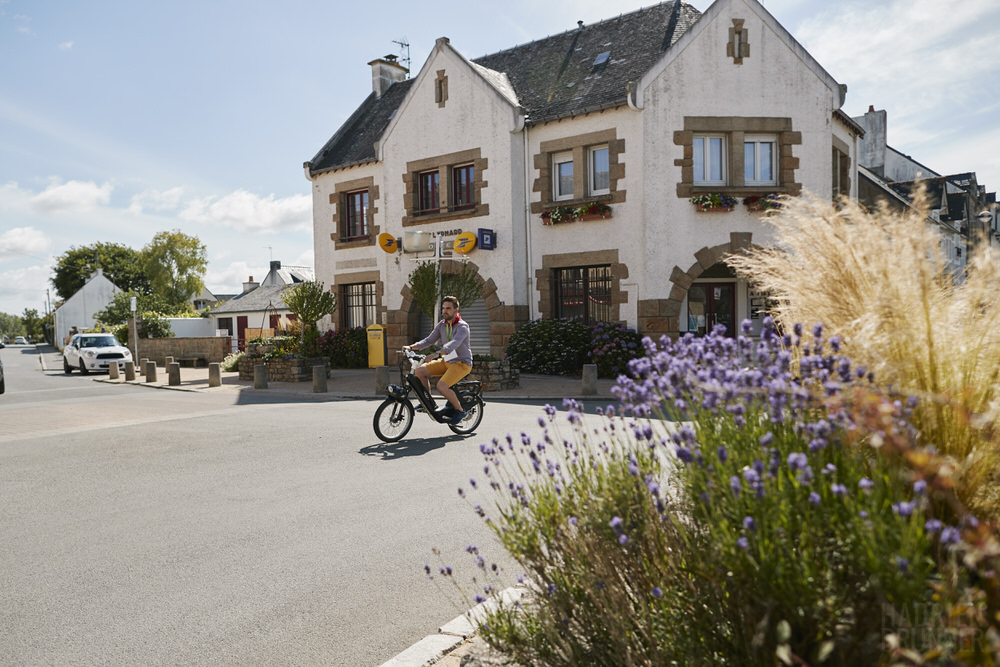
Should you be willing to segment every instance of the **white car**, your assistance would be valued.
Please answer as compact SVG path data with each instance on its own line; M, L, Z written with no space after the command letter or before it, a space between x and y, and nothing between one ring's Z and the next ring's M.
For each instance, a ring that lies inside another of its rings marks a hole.
M16 336L15 339L15 344L25 345L28 344L26 339L22 336Z
M115 363L122 367L124 363L132 359L130 351L127 347L122 346L114 335L107 333L83 333L74 335L64 349L63 356L64 372L68 374L78 368L84 375L92 371L108 371L110 363Z

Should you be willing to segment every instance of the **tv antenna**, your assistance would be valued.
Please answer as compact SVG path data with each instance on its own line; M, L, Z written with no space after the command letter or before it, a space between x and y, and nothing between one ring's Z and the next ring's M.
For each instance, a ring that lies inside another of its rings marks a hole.
M407 78L409 78L410 62L410 46L405 35L398 40L392 40L392 43L399 45L401 50L400 61L407 70ZM403 53L403 52L405 52L405 58Z

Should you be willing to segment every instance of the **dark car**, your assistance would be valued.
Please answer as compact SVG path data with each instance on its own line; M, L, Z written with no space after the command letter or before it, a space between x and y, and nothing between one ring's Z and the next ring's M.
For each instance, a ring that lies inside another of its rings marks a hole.
M5 391L5 382L4 378L3 369L2 359L0 359L0 394L3 394ZM4 346L2 342L0 342L0 348L3 348Z

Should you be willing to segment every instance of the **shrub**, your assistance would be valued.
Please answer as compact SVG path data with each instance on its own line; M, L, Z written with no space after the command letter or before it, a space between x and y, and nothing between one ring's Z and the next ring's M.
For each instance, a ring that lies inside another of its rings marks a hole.
M238 371L238 365L239 359L243 357L245 353L243 352L239 352L235 353L232 353L226 356L220 364L220 371L231 372Z
M299 356L300 340L294 336L281 336L283 337L265 338L256 338L248 341L248 348L252 343L254 351L245 355L251 358L258 359L265 361L276 358L291 358Z
M842 201L835 205L813 198L784 199L782 208L765 219L776 227L778 238L774 248L753 248L726 261L780 303L775 315L785 329L795 322L824 322L832 332L843 336L850 357L872 369L881 380L922 399L913 417L925 441L952 456L960 467L959 492L964 503L983 518L1000 519L1000 451L992 444L1000 395L1000 260L986 239L971 253L960 281L941 249L941 236L928 221L928 204L922 190L916 194L913 210L895 214L883 205L872 214L852 202Z
M522 372L552 375L565 375L580 374L585 357L585 351L589 343L589 328L580 322L558 319L540 319L528 323L517 329L510 339L506 348L506 357L510 360L512 367L519 368Z
M367 333L364 327L346 329L329 330L316 338L314 345L311 349L310 356L329 358L331 368L365 368L368 364L368 354Z
M796 328L781 340L767 319L760 342L714 332L707 337L643 342L648 355L631 363L634 379L619 378L620 417L612 410L596 428L573 401L566 402L573 436L563 438L550 405L540 438L512 437L483 445L485 484L469 483L489 495L496 512L491 517L480 503L475 509L525 572L532 594L524 606L500 605L478 628L487 641L523 664L542 665L629 664L875 664L892 656L913 659L903 648L958 655L947 626L945 608L934 601L942 580L968 604L969 618L984 605L982 593L965 595L968 578L951 554L961 528L938 523L925 479L911 477L913 462L932 459L934 453L916 448L907 417L914 402L878 392L869 373L839 355L840 339L825 340L819 327L807 338ZM468 547L477 567L475 602L492 595L503 583L475 546ZM882 454L894 442L896 455ZM451 577L450 565L437 571Z
M601 322L593 325L590 330L590 341L587 351L589 362L596 365L600 377L613 378L623 373L627 373L629 361L644 354L642 343L642 336L635 331L617 323L607 323Z

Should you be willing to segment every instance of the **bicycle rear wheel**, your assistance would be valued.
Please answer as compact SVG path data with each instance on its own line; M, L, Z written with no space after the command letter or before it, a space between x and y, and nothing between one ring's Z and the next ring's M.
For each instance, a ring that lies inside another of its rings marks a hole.
M403 438L411 428L414 418L414 411L412 405L407 401L399 401L387 398L376 410L373 420L373 427L377 436L384 442L395 442Z
M484 404L481 398L476 397L474 403L466 408L467 417L457 424L449 424L449 428L455 433L461 435L465 435L473 432L479 425L483 419Z

